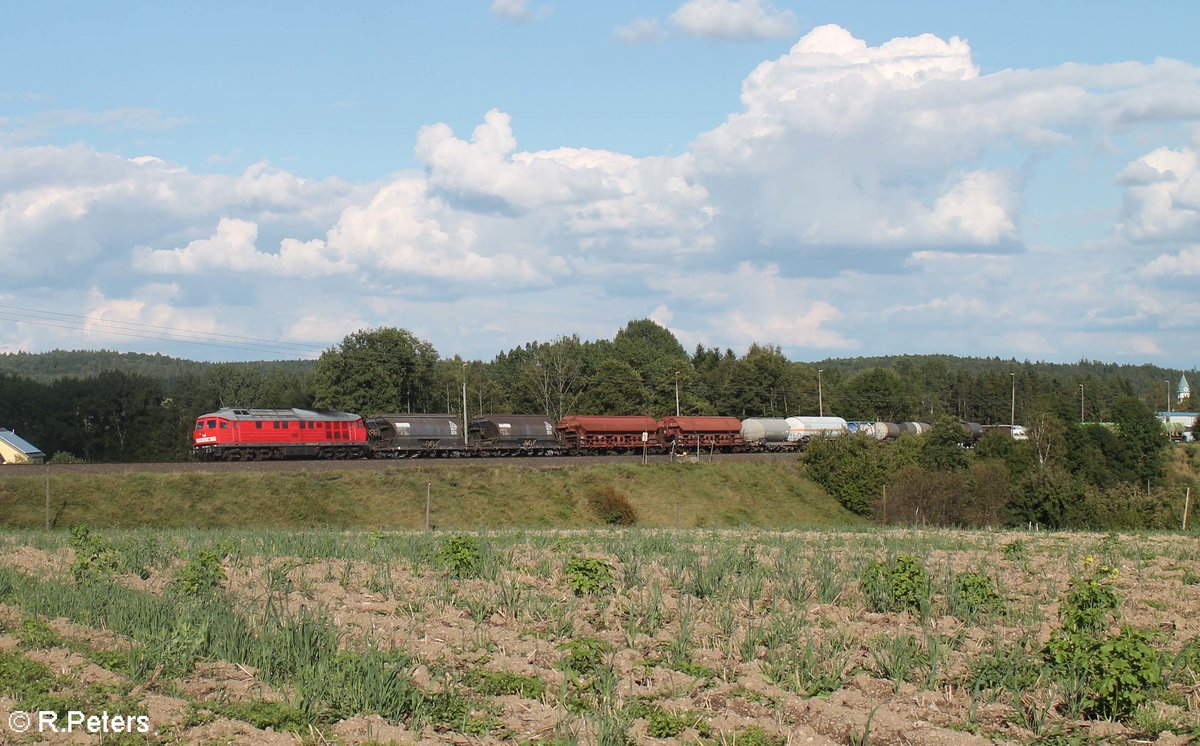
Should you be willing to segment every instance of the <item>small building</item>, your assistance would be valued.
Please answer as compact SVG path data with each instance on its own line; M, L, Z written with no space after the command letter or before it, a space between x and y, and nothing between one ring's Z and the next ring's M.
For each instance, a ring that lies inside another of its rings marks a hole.
M7 464L31 463L38 464L43 463L45 459L45 454L27 441L20 437L10 430L0 428L0 463Z

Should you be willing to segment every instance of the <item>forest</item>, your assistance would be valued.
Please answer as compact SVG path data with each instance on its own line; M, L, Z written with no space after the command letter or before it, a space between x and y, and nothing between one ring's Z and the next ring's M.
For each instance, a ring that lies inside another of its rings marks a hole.
M399 327L357 331L314 360L243 363L199 363L162 356L83 351L0 355L0 426L13 430L59 461L137 462L187 459L194 418L224 406L259 408L312 407L365 413L386 411L463 413L464 397L468 416L483 413L538 413L557 419L569 413L612 414L718 414L743 417L827 414L851 420L1005 423L1026 424L1032 437L1026 444L987 439L971 453L957 447L957 430L950 431L957 455L946 462L922 454L916 444L886 449L852 439L822 445L807 457L810 474L857 513L909 511L908 502L925 505L926 520L969 523L1023 519L1052 525L1072 521L1061 510L1048 514L1001 499L1005 515L964 515L934 508L933 483L942 478L942 491L970 492L970 484L996 487L999 473L975 473L1003 464L1006 488L1065 492L1138 484L1143 491L1166 484L1162 437L1152 413L1165 408L1182 371L1145 366L1122 366L1086 361L1067 364L930 355L792 362L777 345L753 345L743 354L698 345L690 354L669 330L647 319L630 321L609 340L583 341L574 336L524 344L483 362L441 357L432 344ZM926 497L905 496L896 485L922 483ZM877 504L887 483L894 483L890 508ZM1187 410L1192 401L1171 402L1172 409ZM1150 440L1131 446L1133 431ZM846 493L848 483L862 485L858 494ZM1145 461L1146 448L1161 454ZM936 436L922 440L932 449Z

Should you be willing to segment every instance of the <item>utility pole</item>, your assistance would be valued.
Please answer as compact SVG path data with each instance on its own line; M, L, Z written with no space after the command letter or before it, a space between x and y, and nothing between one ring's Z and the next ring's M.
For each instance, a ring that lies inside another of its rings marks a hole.
M1170 380L1165 381L1166 387L1167 409L1168 416L1171 414L1171 390Z
M1011 401L1010 424L1010 434L1011 436L1012 428L1015 427L1015 373L1010 373L1012 380L1012 394Z
M462 365L463 369L463 383L462 387L463 407L463 439L465 447L469 447L467 410L467 369L468 363L464 362Z
M823 398L822 381L821 376L823 372L823 369L818 369L818 387L819 409L819 416L823 416Z
M675 394L676 416L680 416L679 382L679 372L677 369L675 372Z

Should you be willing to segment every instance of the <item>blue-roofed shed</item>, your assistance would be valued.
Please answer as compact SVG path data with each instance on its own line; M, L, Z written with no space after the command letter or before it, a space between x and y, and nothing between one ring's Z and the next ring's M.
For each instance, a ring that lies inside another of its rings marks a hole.
M0 428L0 463L42 463L45 459L45 454L30 443L10 430Z

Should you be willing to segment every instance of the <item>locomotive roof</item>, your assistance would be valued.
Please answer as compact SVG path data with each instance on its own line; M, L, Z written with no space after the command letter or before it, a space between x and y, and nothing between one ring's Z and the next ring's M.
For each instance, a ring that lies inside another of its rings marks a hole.
M253 409L225 407L214 412L201 415L196 419L217 418L240 421L275 420L336 421L355 421L361 419L357 414L333 411L322 411L296 408L288 409Z

